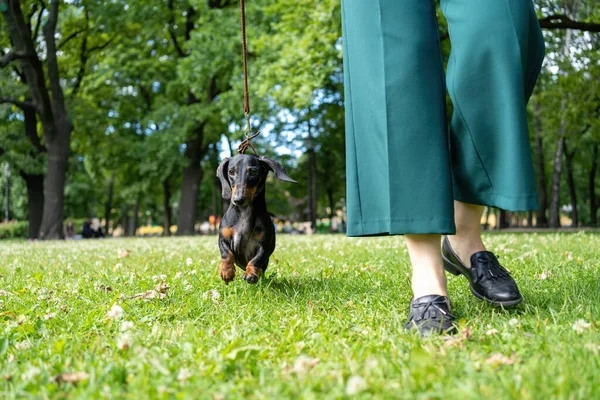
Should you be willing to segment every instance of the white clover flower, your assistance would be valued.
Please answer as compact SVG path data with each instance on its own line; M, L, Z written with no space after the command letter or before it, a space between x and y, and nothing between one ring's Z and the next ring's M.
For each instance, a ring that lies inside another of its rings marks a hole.
M584 321L586 320L580 319L573 324L573 328L576 332L580 334L591 327L591 323Z
M131 336L128 334L122 334L117 340L117 347L121 350L128 350L131 346Z
M314 367L320 360L317 358L312 358L305 355L300 355L296 360L293 367L292 366L291 371L299 375L304 375Z
M366 389L367 385L365 379L359 376L353 376L348 379L346 387L346 394L351 396L357 394Z
M175 279L180 279L182 276L183 275L182 272L178 271L175 276Z
M519 320L515 318L511 318L513 319L510 319L508 323L509 323L510 326L515 326L519 325Z
M221 295L220 294L217 290L210 290L206 292L202 296L205 300L210 298L213 302L217 303L218 302Z
M121 331L125 331L130 330L134 328L134 323L131 321L123 321L121 327Z
M191 291L193 290L193 286L189 284L185 286L185 290L187 291Z
M56 313L52 312L51 313L45 314L43 317L44 320L48 320L54 318L56 315Z
M192 259L188 257L187 259L186 257L186 265L189 266L193 264L193 260Z
M26 372L21 375L21 379L24 381L28 381L32 379L40 373L42 371L38 368L33 366L31 366Z
M188 379L192 377L192 373L187 369L186 368L182 368L179 372L177 378L178 381L183 382L187 381Z
M600 353L600 346L599 344L591 343L586 343L584 346L587 350L592 352L596 354Z
M542 273L534 275L536 276L534 277L540 280L545 280L551 277L552 276L552 272L550 271L542 271Z
M107 314L107 317L115 320L121 318L123 315L124 311L122 307L116 304L114 305L113 305Z
M365 368L368 372L372 371L377 368L378 368L379 364L376 358L369 357L366 362L365 364Z
M26 341L19 342L15 344L15 348L20 351L22 351L28 349L32 347L32 343L30 341L26 340Z

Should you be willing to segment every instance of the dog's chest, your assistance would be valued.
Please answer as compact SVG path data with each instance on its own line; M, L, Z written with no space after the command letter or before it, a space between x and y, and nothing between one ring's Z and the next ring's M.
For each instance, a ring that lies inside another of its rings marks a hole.
M255 256L261 242L256 237L256 233L254 227L246 226L242 224L242 225L234 227L233 231L232 242L233 251L235 255L236 262L241 264L245 267L248 262Z

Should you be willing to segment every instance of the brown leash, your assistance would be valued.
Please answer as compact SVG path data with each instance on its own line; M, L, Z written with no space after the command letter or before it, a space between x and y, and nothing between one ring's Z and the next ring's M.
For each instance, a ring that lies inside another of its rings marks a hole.
M247 149L251 148L255 155L257 154L256 150L251 141L254 138L258 136L260 132L251 133L250 118L249 92L248 85L247 60L246 26L245 15L245 0L240 0L241 25L242 41L243 75L244 73L244 112L246 123L244 131L245 139L240 144L238 148L238 154L244 154Z

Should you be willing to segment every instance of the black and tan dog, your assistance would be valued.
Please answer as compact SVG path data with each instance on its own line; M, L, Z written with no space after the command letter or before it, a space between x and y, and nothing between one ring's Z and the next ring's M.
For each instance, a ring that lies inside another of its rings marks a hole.
M275 230L270 215L267 211L265 196L265 183L269 171L274 172L277 178L284 181L297 183L290 178L281 164L268 158L251 155L239 154L231 158L226 158L219 166L217 170L217 177L221 180L223 200L231 203L222 220L219 230L219 247L222 258L220 265L220 275L227 284L235 278L235 264L245 271L243 279L252 284L256 283L267 267L269 259L275 248Z

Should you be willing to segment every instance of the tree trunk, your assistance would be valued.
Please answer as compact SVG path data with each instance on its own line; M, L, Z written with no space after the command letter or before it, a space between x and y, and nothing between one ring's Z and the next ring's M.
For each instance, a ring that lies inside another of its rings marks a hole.
M164 197L163 202L163 226L164 230L163 235L166 236L171 236L170 229L172 217L172 211L170 206L171 192L169 179L165 179L162 184L163 186Z
M510 226L510 219L511 215L509 211L504 210L500 210L499 221L498 227L501 229L509 228Z
M316 228L316 199L317 195L316 180L316 155L313 146L313 141L312 130L309 119L308 126L308 150L307 148L309 168L308 175L308 218L311 224L311 229L314 231Z
M38 239L40 236L40 232L43 215L44 199L44 177L43 173L35 174L30 174L20 170L21 177L25 180L27 188L28 204L29 239ZM28 139L35 149L38 156L43 154L46 150L42 144L37 131L37 115L35 109L26 106L23 110L25 128L25 132Z
M183 170L181 196L179 210L177 235L182 236L193 235L195 232L194 227L197 215L197 207L199 190L203 174L201 163L203 157L207 150L207 147L203 146L204 124L200 124L195 130L193 138L186 143L185 157L188 161L188 165Z
M136 234L137 229L138 225L138 216L141 196L139 193L133 208L133 214L132 216L128 218L128 222L127 227L126 236L135 236Z
M537 210L536 221L536 226L541 227L548 227L548 222L546 215L548 206L548 193L546 176L545 171L545 161L543 147L542 130L540 112L540 105L537 99L534 104L535 120L535 149L536 157L538 190L539 200L539 209Z
M46 21L43 28L45 43L45 52L50 92L46 86L46 79L42 64L36 50L31 31L24 18L19 1L15 0L1 0L0 4L6 23L14 51L23 55L21 63L23 72L34 104L38 111L48 153L47 175L45 186L44 210L40 232L41 237L47 239L55 239L64 238L63 222L64 189L72 125L68 118L61 86L57 58L57 52L55 35L58 18L59 1L51 1Z
M63 223L64 215L63 205L64 203L64 191L68 162L68 151L64 152L62 146L53 143L48 145L48 155L47 170L45 186L45 193L42 223L40 231L40 237L44 239L64 239Z
M8 222L10 218L10 178L9 176L10 172L10 168L8 163L5 163L4 166L5 191L4 218L4 222Z
M330 211L329 216L330 220L335 214L335 204L333 194L333 190L332 188L328 188L327 190L327 194L329 203Z
M104 215L105 223L105 232L107 236L109 233L111 214L113 199L114 192L115 176L114 172L111 176L109 183L107 201L105 205L105 211Z
M27 187L28 205L29 239L35 239L39 238L43 213L44 197L44 176L40 174L28 175L30 174L21 173L21 175L25 181Z
M489 207L486 207L485 215L484 230L488 230L489 228L489 218L491 211L491 207L487 206Z
M133 213L131 226L132 228L132 236L136 235L137 228L139 224L139 210L141 199L141 194L138 194L135 205L134 206L134 211Z
M128 212L129 214L128 206L124 203L121 207L121 225L123 232L123 236L127 236L128 232L129 219Z
M177 236L184 236L193 235L195 232L194 227L197 215L197 208L199 189L203 173L200 163L194 165L190 165L183 170L181 197L178 220Z
M495 229L498 230L500 229L500 216L501 210L497 208L494 209L495 223Z
M560 228L560 178L562 170L562 162L565 144L565 137L561 136L557 143L557 149L555 153L553 174L551 186L550 216L549 226L553 228Z
M565 155L567 178L567 185L568 185L572 211L571 212L572 226L576 228L579 224L578 212L577 203L577 198L572 166L575 153L575 150L569 153L565 144Z
M533 227L533 211L529 210L527 216L527 226L529 227Z
M598 167L599 143L593 144L592 160L592 164L591 168L589 172L589 184L590 212L590 222L592 226L597 226L598 222L597 217L598 205L596 201L596 183L595 185Z
M560 179L562 171L562 164L563 154L565 153L566 127L565 115L567 111L567 106L568 98L566 93L561 103L561 123L559 129L559 138L555 155L552 182L550 204L550 217L549 226L553 228L558 228L561 226L560 219ZM565 41L563 47L563 54L566 60L568 59L571 49L571 31L567 28L565 35ZM573 7L575 3L567 7L567 14L573 11Z
M46 60L50 89L52 94L51 101L57 135L45 138L48 152L48 164L45 188L45 198L44 213L41 230L41 237L45 239L64 239L63 223L64 203L64 191L66 180L70 142L70 138L73 126L68 117L60 81L55 36L58 14L59 1L52 1L50 5L50 9L47 21L43 28L47 53Z

